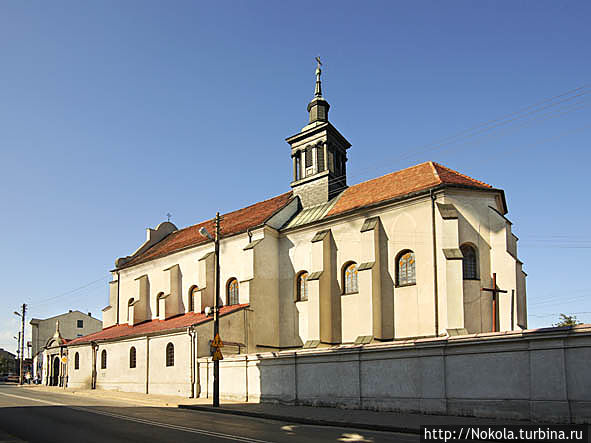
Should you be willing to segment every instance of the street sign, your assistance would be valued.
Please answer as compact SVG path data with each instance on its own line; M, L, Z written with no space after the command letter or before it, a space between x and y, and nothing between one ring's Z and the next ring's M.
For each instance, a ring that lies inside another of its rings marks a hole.
M216 349L213 355L212 360L215 361L223 360L223 356L221 352L220 348L216 348Z
M219 334L216 334L212 343L211 346L215 348L220 348L224 346L223 343L220 338Z

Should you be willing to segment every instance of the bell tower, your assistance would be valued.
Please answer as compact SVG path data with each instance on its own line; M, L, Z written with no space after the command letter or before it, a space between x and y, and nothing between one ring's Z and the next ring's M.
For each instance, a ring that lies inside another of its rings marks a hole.
M309 123L297 134L285 139L291 147L291 154L293 167L291 187L295 195L299 196L304 208L326 203L347 187L346 174L347 150L351 145L328 120L329 104L322 96L321 73L322 63L317 56L316 81L314 97L307 107L309 115Z

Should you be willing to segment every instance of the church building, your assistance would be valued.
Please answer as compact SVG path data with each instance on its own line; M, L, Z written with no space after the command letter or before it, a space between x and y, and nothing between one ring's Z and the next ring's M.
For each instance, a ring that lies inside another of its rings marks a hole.
M430 161L351 186L347 182L348 140L329 122L329 103L322 97L321 68L317 66L314 98L308 105L309 120L299 133L286 138L291 162L285 177L291 176L290 191L223 215L221 223L220 260L220 330L224 354L247 354L303 348L326 348L416 338L525 329L527 325L525 274L517 254L517 238L512 232L504 191L442 165ZM115 260L108 304L103 310L103 330L64 343L65 360L62 370L69 386L192 396L199 396L198 358L211 355L215 277L214 242L199 232L202 228L214 233L212 219L181 229L166 221L147 231L146 241L131 255Z

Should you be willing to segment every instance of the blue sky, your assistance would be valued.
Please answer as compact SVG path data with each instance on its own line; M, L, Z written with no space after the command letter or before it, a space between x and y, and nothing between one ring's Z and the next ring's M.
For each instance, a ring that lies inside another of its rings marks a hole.
M170 210L179 228L287 191L292 168L286 139L307 123L306 107L314 88L314 55L324 58L324 95L331 104L331 121L352 143L348 165L349 183L356 183L430 159L504 189L528 278L530 327L550 325L560 312L577 313L579 319L591 323L591 295L587 276L591 246L588 203L591 60L586 52L591 39L590 2L458 2L283 2L5 1L0 6L0 128L1 278L0 347L15 351L19 319L12 313L23 301L30 304L29 316L44 318L75 308L98 316L107 302L106 280L116 257L130 254L145 238L145 228L159 224ZM442 139L496 119L486 130L437 144Z

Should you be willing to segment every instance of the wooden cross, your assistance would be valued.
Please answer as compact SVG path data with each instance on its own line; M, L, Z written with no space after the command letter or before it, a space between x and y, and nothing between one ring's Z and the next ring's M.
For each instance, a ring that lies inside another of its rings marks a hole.
M497 332L496 328L497 318L496 320L497 306L497 294L502 293L507 293L507 290L502 290L497 287L496 278L496 273L493 273L493 281L492 288L482 288L482 291L492 292L492 332Z

